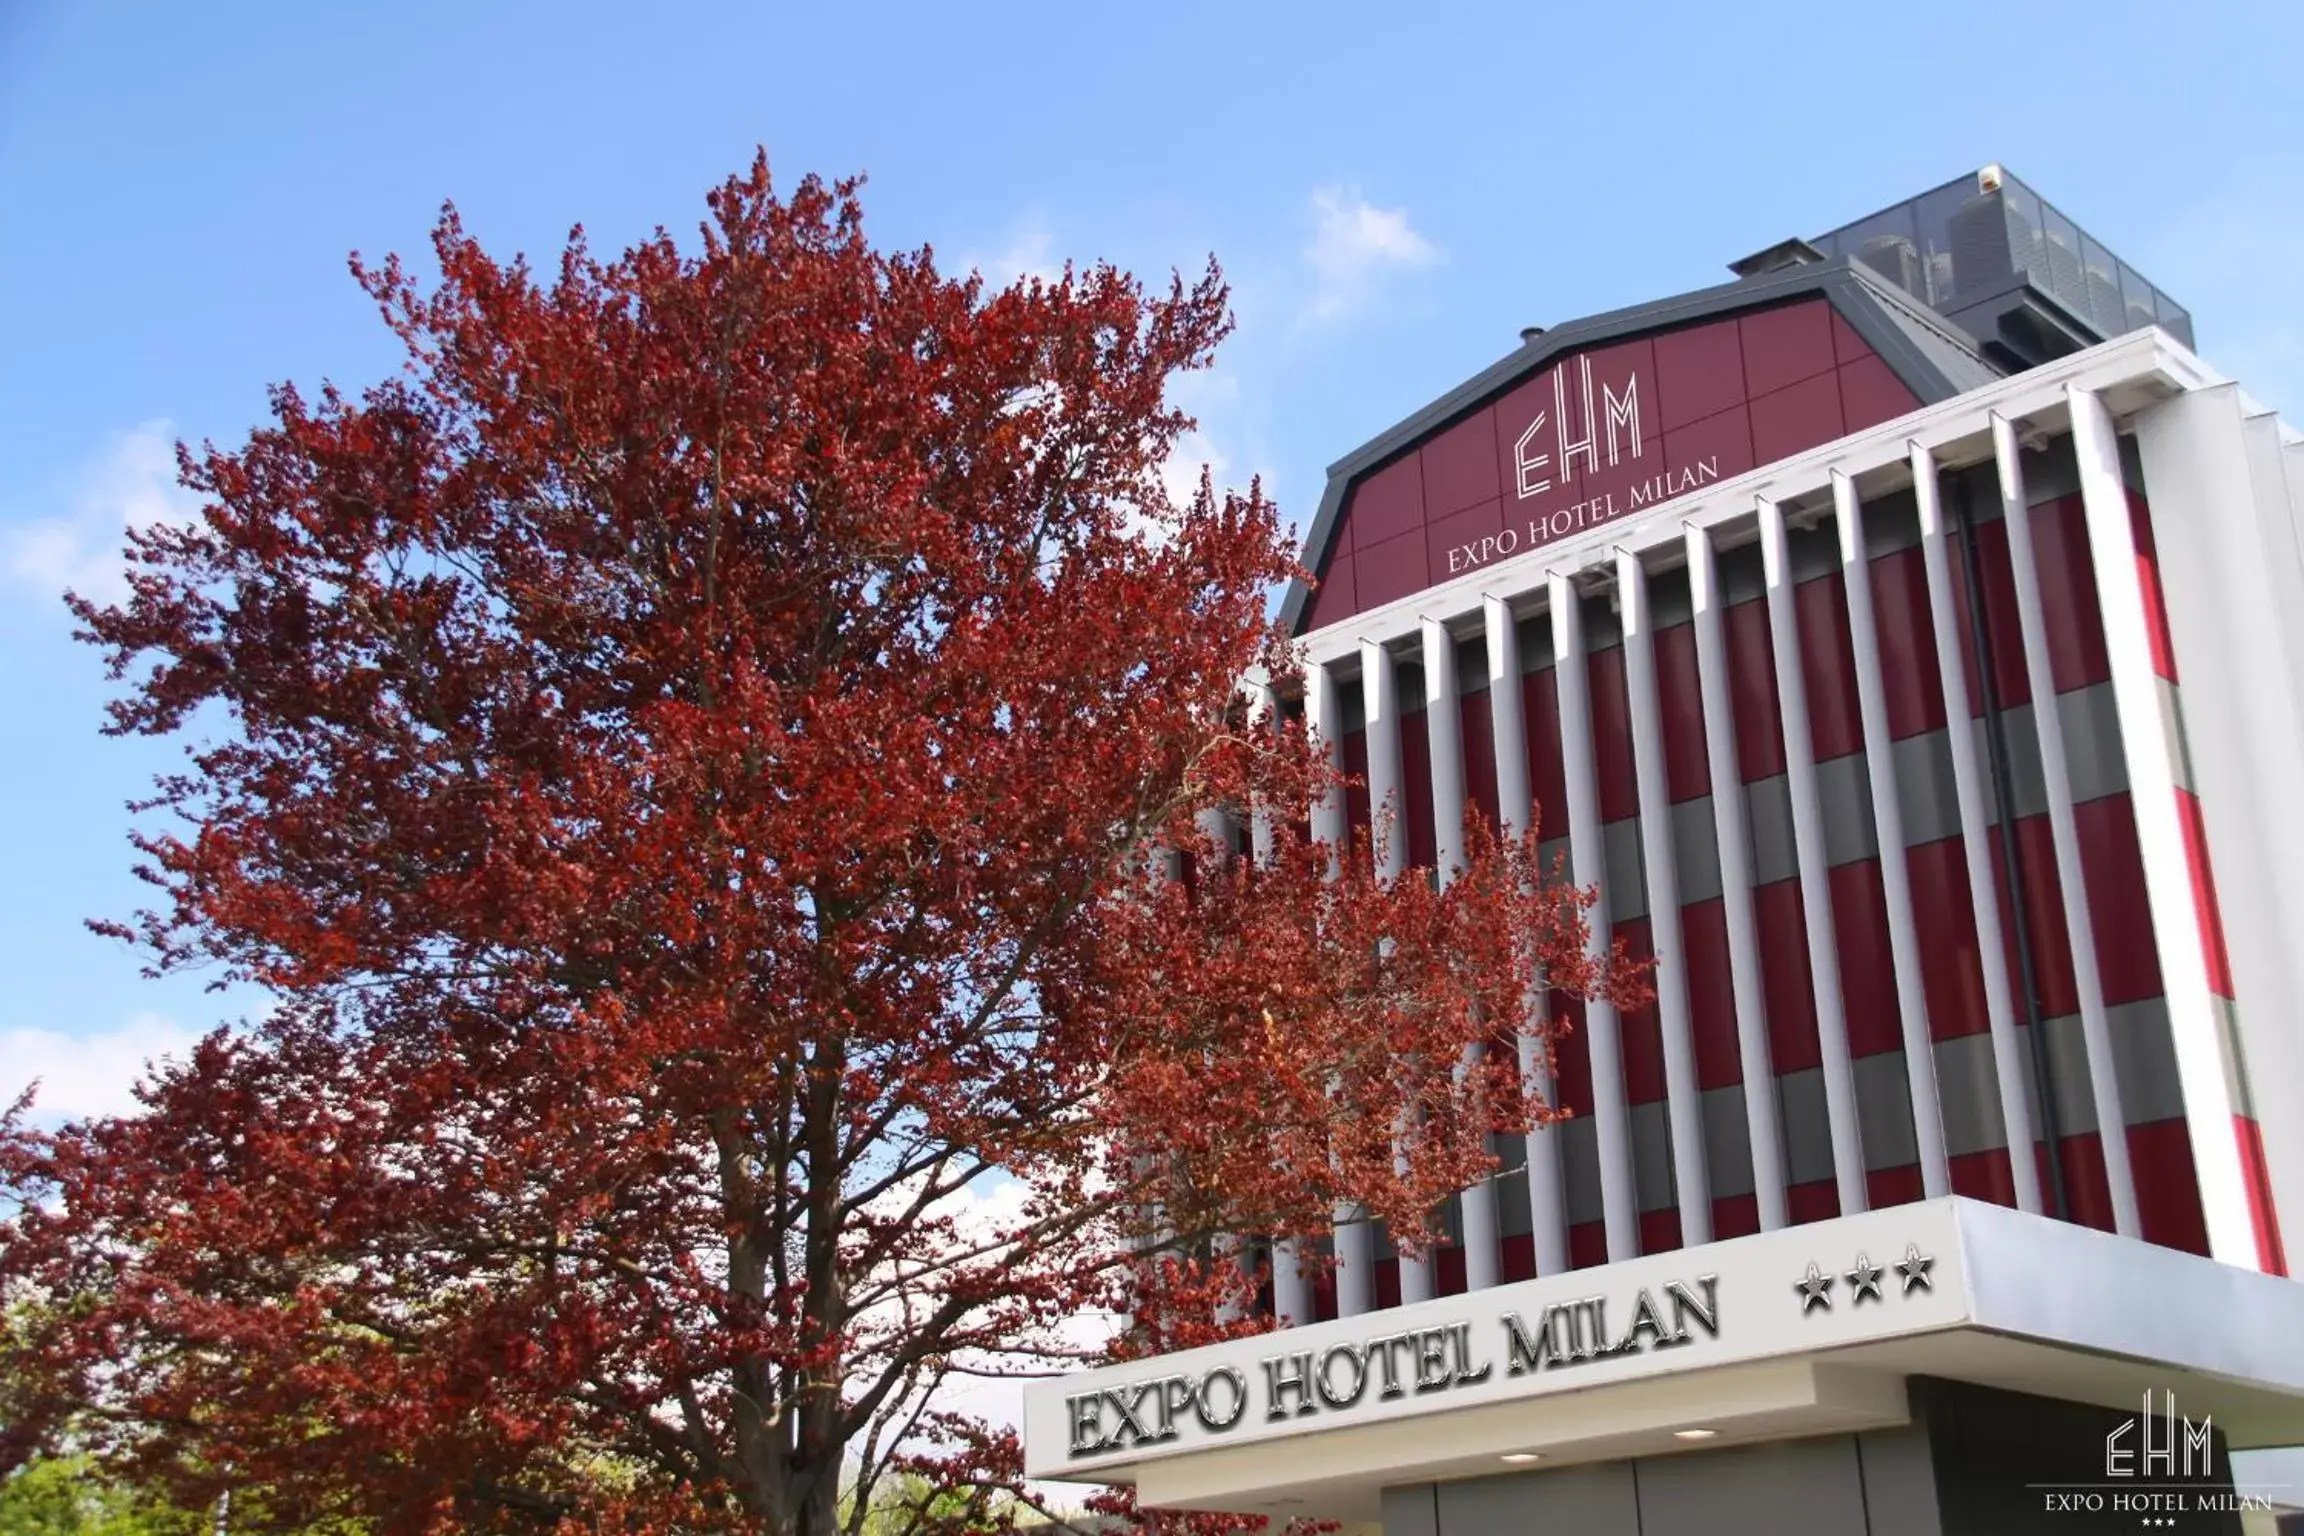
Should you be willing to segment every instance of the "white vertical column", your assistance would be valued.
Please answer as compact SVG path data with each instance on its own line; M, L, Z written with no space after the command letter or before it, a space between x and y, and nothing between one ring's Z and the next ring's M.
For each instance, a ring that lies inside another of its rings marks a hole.
M2295 881L2304 868L2304 798L2296 793L2304 736L2295 659L2304 643L2304 574L2293 511L2304 502L2304 484L2289 481L2304 465L2303 450L2284 468L2279 420L2229 383L2190 390L2141 411L2134 423L2137 452L2161 538L2155 555L2162 614L2182 670L2179 686L2186 777L2196 801L2198 852L2223 895L2216 913L2235 1001L2214 1003L2225 1027L2234 1112L2253 1118L2261 1144L2264 1203L2250 1212L2264 1257L2272 1258L2285 1216L2291 1254L2304 1201L2304 1034L2295 1025L2304 1008L2304 904Z
M2013 1190L2019 1209L2038 1214L2042 1205L2036 1155L2036 1137L2022 1044L2017 1034L1979 761L1935 463L1927 450L1914 443L1910 455L1932 624L1962 838L1996 1077L2010 1158Z
M1209 805L1196 814L1195 825L1202 843L1192 851L1201 866L1222 867L1234 856L1234 828L1232 818L1223 808ZM1210 1246L1212 1265L1230 1264L1246 1276L1253 1268L1252 1252L1246 1241L1237 1233L1221 1231L1212 1234ZM1253 1296L1237 1295L1224 1300L1217 1309L1216 1322L1227 1324L1246 1320L1253 1312Z
M1401 712L1395 664L1389 650L1377 640L1362 640L1359 649L1363 691L1368 789L1375 840L1375 872L1387 883L1402 877L1408 865L1409 817L1405 791L1401 736ZM1410 1304L1432 1296L1430 1260L1395 1248L1401 1303ZM1406 1152L1396 1154L1401 1171L1405 1172Z
M1459 711L1459 677L1454 637L1444 622L1426 617L1420 624L1420 640L1425 683L1427 740L1429 752L1438 883L1444 888L1462 868L1465 859L1463 825L1466 795Z
M1911 1109L1924 1196L1933 1199L1950 1194L1950 1180L1931 1030L1910 888L1904 832L1881 667L1861 499L1851 478L1835 470L1831 477L1839 533L1854 668L1876 834Z
M1360 1315L1374 1309L1374 1243L1368 1217L1354 1202L1340 1202L1333 1216L1338 1316ZM1341 771L1342 707L1331 666L1312 662L1306 671L1307 713L1315 739L1315 749L1324 754L1331 767ZM1337 786L1321 796L1312 807L1312 836L1328 847L1331 873L1339 871L1349 837L1343 790Z
M1820 1059L1839 1208L1843 1216L1869 1209L1866 1172L1840 980L1822 818L1805 690L1795 598L1784 517L1778 502L1756 499L1789 793L1814 1003L1819 1029Z
M1271 1262L1275 1318L1281 1327L1300 1326L1316 1321L1312 1287L1301 1260L1297 1243L1290 1238L1272 1243ZM1274 857L1277 841L1276 815L1271 806L1260 803L1252 807L1250 824L1251 854L1258 864L1266 864ZM1251 689L1251 715L1259 729L1276 730L1279 724L1277 698L1269 682L1258 680Z
M1306 721L1314 750L1334 774L1341 774L1343 729L1341 697L1331 664L1314 662L1307 664L1305 682ZM1312 838L1327 848L1331 875L1338 871L1349 834L1345 794L1340 784L1331 783L1310 808L1310 830Z
M1506 839L1525 835L1532 823L1532 799L1528 773L1524 703L1516 622L1508 603L1491 595L1482 600L1490 683L1489 700L1500 831ZM1539 1125L1525 1139L1526 1172L1536 1273L1542 1277L1564 1272L1568 1263L1566 1208L1558 1128ZM1519 1065L1524 1081L1533 1081L1545 1104L1556 1104L1555 1083L1533 1033L1524 1026L1519 1032ZM1535 1019L1543 1006L1541 986L1526 1001L1527 1018Z
M1588 913L1593 954L1605 954L1611 938L1610 909L1591 724L1587 654L1579 598L1569 572L1549 572L1551 614L1573 877L1578 886L1595 889L1598 898ZM1607 1256L1611 1263L1639 1254L1638 1207L1621 1050L1620 1023L1615 1008L1595 998L1584 1001Z
M1683 1247L1711 1241L1711 1195L1700 1085L1696 1067L1667 772L1646 573L1638 554L1620 548L1617 553L1618 583L1648 911L1656 965L1653 980L1659 1016L1675 1186Z
M2018 442L2013 424L1994 414L1992 432L2028 686L2041 761L2061 907L2071 956L2094 1110L2097 1118L2117 1231L2127 1236L2140 1234L2140 1222L2119 1097L2117 1066L2112 1054L2110 1021L2104 999L2048 640ZM2005 849L2011 880L2017 878L2017 850ZM2155 691L2150 722L2157 730L2160 719ZM2116 698L2126 732L2125 705ZM2052 1085L2038 1085L2044 1095Z
M2254 1268L2259 1261L2233 1124L2218 1006L2211 994L2158 677L2153 664L2151 632L2113 421L2100 399L2087 391L2069 390L2074 445L2120 732L2194 1161L2212 1257ZM2086 1012L2083 1019L2103 1155L2114 1192L2116 1228L2127 1236L2140 1230L2107 1024L2092 1030ZM2035 715L2043 720L2054 711L2054 693L2035 698Z
M1752 885L1747 806L1741 775L1731 691L1731 674L1714 545L1707 530L1691 525L1685 533L1711 793L1744 1102L1760 1230L1777 1230L1789 1223L1779 1101L1768 1032Z
M1387 882L1399 878L1407 866L1408 816L1404 797L1400 713L1395 666L1388 648L1374 640L1363 640L1359 645L1367 768L1367 788L1375 846L1375 870Z
M1466 797L1459 700L1459 680L1454 637L1444 622L1426 617L1421 624L1421 644L1426 690L1426 716L1436 848L1436 878L1443 888L1457 875L1464 863L1463 827ZM1484 1179L1461 1192L1459 1200L1467 1291L1495 1286L1501 1279L1500 1248L1493 1179ZM1481 1047L1469 1047L1459 1077L1478 1064Z

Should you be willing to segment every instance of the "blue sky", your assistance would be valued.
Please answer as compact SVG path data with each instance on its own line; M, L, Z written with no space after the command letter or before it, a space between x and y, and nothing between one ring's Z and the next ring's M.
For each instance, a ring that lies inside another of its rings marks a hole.
M141 981L137 957L81 925L137 906L123 807L177 749L96 736L106 687L94 654L69 641L60 585L102 587L124 523L174 511L167 444L175 435L232 442L260 417L269 381L366 383L398 365L395 348L345 274L346 252L418 251L444 198L492 248L550 253L574 221L611 249L659 224L692 230L704 190L765 144L780 174L866 172L873 234L1005 275L1103 256L1154 275L1218 254L1236 284L1240 333L1187 399L1205 420L1196 448L1234 483L1260 471L1292 514L1308 516L1328 462L1512 347L1518 330L1713 283L1728 260L1791 234L1812 234L1991 161L2005 162L2194 312L2203 355L2294 416L2304 409L2304 163L2291 69L2304 49L2304 9L2287 0L2158 4L1408 6L670 5L139 6L0 0L0 800L13 807L0 849L0 1095L40 1072L58 1111L113 1105L139 1061L246 1007L188 980Z

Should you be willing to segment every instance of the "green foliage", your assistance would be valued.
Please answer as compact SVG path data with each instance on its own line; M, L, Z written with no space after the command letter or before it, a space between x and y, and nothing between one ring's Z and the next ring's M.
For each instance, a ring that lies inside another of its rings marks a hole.
M853 1488L842 1500L841 1527L860 1536L931 1536L935 1533L979 1531L1008 1528L1027 1513L1025 1506L1012 1495L998 1490L947 1488L914 1471L886 1473L875 1481L869 1503L858 1516Z
M212 1528L208 1516L175 1508L106 1480L87 1457L38 1458L0 1482L0 1536L195 1536Z

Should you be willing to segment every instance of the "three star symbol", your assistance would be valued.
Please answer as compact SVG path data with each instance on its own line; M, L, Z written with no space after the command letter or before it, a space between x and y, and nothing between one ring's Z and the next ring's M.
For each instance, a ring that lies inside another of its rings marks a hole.
M1867 1252L1859 1252L1852 1268L1844 1272L1850 1288L1850 1306L1859 1306L1865 1301L1883 1302L1886 1267L1872 1262ZM1795 1292L1801 1297L1803 1317L1817 1310L1831 1312L1835 1276L1825 1272L1819 1263L1811 1259L1803 1276L1794 1282ZM1908 1243L1904 1256L1893 1265L1901 1281L1900 1295L1908 1297L1917 1289L1933 1293L1932 1269L1937 1260L1920 1252L1916 1243Z

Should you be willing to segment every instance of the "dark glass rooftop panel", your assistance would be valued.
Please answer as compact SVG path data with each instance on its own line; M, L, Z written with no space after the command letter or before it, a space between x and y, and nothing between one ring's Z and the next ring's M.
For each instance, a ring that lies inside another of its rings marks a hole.
M2189 314L2019 179L1993 167L1948 183L1817 237L1812 243L1825 252L1860 264L1941 313L1955 314L1988 297L2026 284L2049 298L2079 326L2103 339L2159 323L2189 347L2192 342Z

